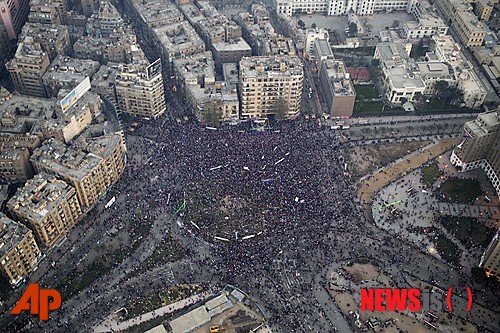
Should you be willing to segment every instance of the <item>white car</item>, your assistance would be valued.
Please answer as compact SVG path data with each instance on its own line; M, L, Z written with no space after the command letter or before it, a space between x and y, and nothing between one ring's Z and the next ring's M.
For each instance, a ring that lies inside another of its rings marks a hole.
M342 126L335 125L330 127L332 128L330 129L334 130L342 128L340 127Z

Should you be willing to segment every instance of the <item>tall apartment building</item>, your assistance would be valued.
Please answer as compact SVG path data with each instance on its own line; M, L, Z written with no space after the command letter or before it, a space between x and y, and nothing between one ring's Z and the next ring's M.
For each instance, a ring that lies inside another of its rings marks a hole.
M55 139L51 139L45 142L40 148L36 149L31 157L31 161L37 172L46 172L57 176L75 188L81 208L84 212L93 207L106 190L118 180L122 173L125 167L126 159L125 155L126 149L121 133L112 133L100 137L94 138L78 137L83 141L78 143L78 148L72 146L68 146L62 142Z
M326 60L322 62L319 75L320 82L329 108L329 113L333 116L352 116L354 105L356 97L356 93L352 82L343 60L326 59Z
M460 0L435 0L434 4L438 7L443 15L451 22L451 26L455 31L463 45L470 47L481 46L487 33L482 24L474 14L472 11L472 7L469 2L464 2Z
M301 98L304 75L301 60L296 56L256 56L243 58L240 62L240 74L239 81L241 105L241 112L242 118L258 118L270 116L275 116L279 112L283 112L285 117L294 117L299 114L301 106ZM279 110L279 108L285 108L285 110Z
M38 174L32 179L27 181L23 187L18 189L16 193L7 203L7 207L13 217L18 221L29 227L34 233L38 244L46 250L52 246L73 228L75 224L82 214L75 189L62 180L57 180L55 176L43 172Z
M41 252L37 245L34 237L32 231L23 225L13 221L0 212L0 271L10 283L14 287L20 285L24 279L36 268L38 263L41 258Z
M7 33L5 26L4 26L0 24L0 66L4 66L7 59L7 57L10 53L11 49L10 39Z
M29 0L0 0L0 25L5 26L9 39L15 39L20 32L23 25L26 21L30 5L29 4Z
M44 85L46 94L50 97L58 97L59 91L62 89L70 91L88 77L91 78L94 73L96 73L100 66L97 61L88 60L73 58L65 56L57 56L55 60L50 64L42 78L42 81Z
M118 70L115 79L115 86L118 103L121 111L131 114L143 117L150 117L157 118L166 111L163 79L161 72L161 63L156 60L153 64L146 66L137 64L121 65Z
M484 268L487 276L494 276L500 280L500 229L496 234L492 240L481 258L479 266Z
M9 183L14 182L24 182L34 176L34 170L29 160L30 156L29 150L24 147L6 147L2 146L0 149L0 181Z
M47 97L43 83L42 78L50 64L50 60L48 54L41 48L40 44L34 42L33 38L27 37L20 43L19 42L14 58L9 61L6 66L16 90L23 94L41 97Z
M466 171L477 168L482 168L490 180L498 195L500 195L500 111L494 111L493 112L483 113L478 116L475 120L467 122L464 127L462 140L458 146L454 149L450 158L451 163L463 171Z
M23 28L18 41L31 40L35 43L40 44L41 49L48 54L49 60L53 61L58 55L65 56L70 54L72 50L71 42L67 26L60 25L49 25L38 23L26 23Z

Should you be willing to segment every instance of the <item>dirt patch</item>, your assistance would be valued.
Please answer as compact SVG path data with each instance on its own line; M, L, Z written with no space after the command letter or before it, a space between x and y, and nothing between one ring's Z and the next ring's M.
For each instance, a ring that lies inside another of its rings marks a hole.
M348 152L350 168L354 177L361 177L374 171L379 168L392 162L414 151L431 143L432 142L428 140L420 141L396 143L389 143L355 147Z
M353 265L345 268L353 277L359 281L368 280L376 280L377 277L379 273L378 272L377 268L371 264L355 264Z

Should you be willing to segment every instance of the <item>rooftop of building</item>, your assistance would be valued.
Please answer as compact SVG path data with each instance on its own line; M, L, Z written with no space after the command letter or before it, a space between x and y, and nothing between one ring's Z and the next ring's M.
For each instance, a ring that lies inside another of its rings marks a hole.
M224 80L228 85L235 85L235 88L238 82L238 72L237 63L224 63L222 66L223 70L223 74Z
M188 48L192 48L198 46L205 46L205 44L200 37L196 32L192 26L186 21L182 21L165 26L156 28L155 27L154 31L158 38L161 44L165 47L168 52L174 52L182 50Z
M96 17L100 18L101 19L105 19L106 21L110 20L114 20L118 21L123 22L121 15L115 7L108 1L101 1L99 7Z
M15 248L19 242L23 240L27 233L30 232L28 228L23 225L12 220L2 213L0 211L0 258L1 258Z
M45 216L59 206L62 200L66 199L67 195L74 189L64 181L56 179L54 175L41 172L36 175L25 183L23 187L19 188L13 197L8 201L7 206L21 216L26 216L32 221L43 223Z
M143 85L146 84L156 82L157 78L162 78L162 76L157 74L157 75L148 79L147 74L147 68L149 65L148 61L140 63L122 64L118 64L118 66L115 77L115 82L121 84L131 83Z
M380 58L381 63L384 63L386 67L400 66L406 62L410 58L408 54L404 44L400 43L378 43L376 49L376 53L378 53Z
M20 42L21 41L28 37L34 38L32 39L37 42L42 41L52 43L54 43L61 37L68 34L68 30L66 26L62 25L50 25L39 23L31 23L27 22L24 26L21 33L18 38Z
M100 65L99 62L91 60L81 59L58 55L47 69L47 70L43 77L44 80L53 80L57 82L72 82L76 85L82 81L87 77L91 77L98 69Z
M285 55L286 56L263 56L243 57L240 62L240 76L245 77L271 76L275 73L281 76L302 76L303 72L302 63L298 57Z
M18 160L22 157L23 153L23 151L27 148L5 147L0 147L0 159L7 160L11 160L13 161Z
M199 53L189 57L184 58L174 59L173 64L177 75L179 75L186 82L192 82L196 81L200 85L204 85L204 82L210 81L208 82L215 83L215 64L213 60L211 52L207 51L205 52ZM205 81L200 83L200 80Z
M92 87L104 86L109 87L114 85L115 80L117 73L118 75L119 64L117 63L108 62L107 65L101 65L98 71L93 76L91 82Z
M483 136L489 133L490 130L498 131L500 128L500 113L497 111L491 111L493 112L482 113L474 120L466 122L465 127L466 131L474 137Z
M432 61L434 62L425 62L417 63L421 77L425 79L432 79L434 80L439 79L443 80L450 79L454 79L453 72L448 64L443 62L438 62Z
M118 144L122 144L122 138L120 134L116 133L111 133L100 137L91 138L81 135L73 141L71 145L67 145L60 141L55 139L50 139L44 142L42 146L34 151L30 159L33 162L37 162L43 164L58 173L80 180L89 175L96 166L98 166L101 160L106 157L115 149Z
M179 5L179 9L184 13L186 17L192 24L196 24L200 21L204 19L205 19L205 17L201 11L195 4L190 2L190 3Z
M63 112L59 110L55 112L58 114L57 118L51 118L46 120L41 126L45 128L56 129L63 129L70 122L72 117L78 119L81 114L87 110L90 103L100 102L100 96L94 92L88 91L82 96L73 104Z
M18 62L22 63L24 62L28 62L32 63L33 62L38 64L44 61L44 57L48 57L47 53L42 49L39 43L35 42L34 38L30 36L26 36L23 40L19 42L14 56L10 62L12 64Z
M54 110L55 100L16 94L10 94L0 99L0 133L13 133L20 134L37 133L37 128L39 130L40 122L51 118L55 112Z
M390 68L385 68L384 72L387 77L389 77L392 87L396 89L425 89L425 84L420 75L417 71L403 67L394 67Z
M217 42L212 44L215 50L219 52L240 51L250 51L252 50L250 46L248 44L243 38L238 38L240 39L232 40L229 42Z
M466 11L460 11L460 10L456 12L456 14L461 20L465 25L467 30L471 33L481 33L485 34L486 32L483 26L483 23L479 21L474 13Z
M323 65L329 78L333 92L335 96L355 96L356 94L354 87L350 78L350 74L347 72L345 64L343 60L326 59L322 64Z
M317 39L314 44L318 46L315 48L317 53L318 53L317 56L321 58L324 57L332 57L334 56L330 45L329 42L329 41L322 39Z
M142 0L134 0L133 2L134 6L137 10L141 16L144 21L148 24L156 26L166 25L170 24L172 20L177 20L182 18L182 14L177 6L168 0L150 0L146 1Z

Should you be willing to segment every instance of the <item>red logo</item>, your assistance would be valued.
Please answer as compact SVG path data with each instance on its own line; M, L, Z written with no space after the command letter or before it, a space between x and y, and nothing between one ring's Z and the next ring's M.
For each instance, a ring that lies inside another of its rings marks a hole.
M443 311L444 307L442 302L443 294L435 292L423 291L416 288L403 289L389 288L373 288L371 289L361 289L360 300L360 311L403 311L408 310L413 312L422 311ZM452 288L450 287L446 294L446 304L448 312L452 312ZM468 298L467 307L467 312L471 311L472 303L472 294L471 289L467 286L467 294Z
M29 311L33 315L38 315L40 320L48 320L48 315L49 311L59 309L61 306L61 295L56 289L40 289L38 283L33 284L30 284L15 306L11 312L12 315L19 315L23 311Z

